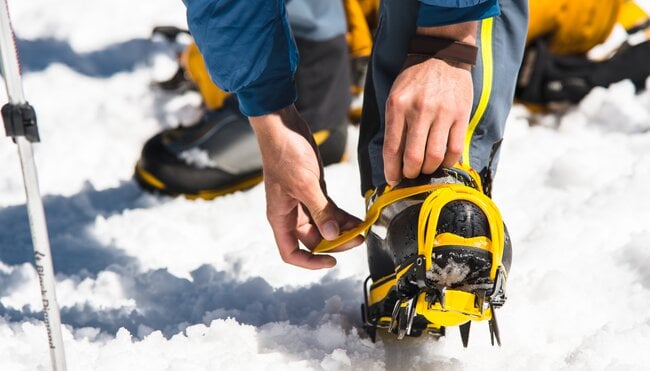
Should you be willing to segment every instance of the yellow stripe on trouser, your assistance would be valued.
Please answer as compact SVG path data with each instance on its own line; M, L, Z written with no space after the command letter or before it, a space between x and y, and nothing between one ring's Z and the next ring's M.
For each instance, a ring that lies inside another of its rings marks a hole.
M492 42L493 18L489 18L482 21L480 33L482 69L482 87L480 99L475 112L470 121L466 135L462 158L462 162L471 168L470 150L472 137L486 110L491 94L493 79L493 65Z

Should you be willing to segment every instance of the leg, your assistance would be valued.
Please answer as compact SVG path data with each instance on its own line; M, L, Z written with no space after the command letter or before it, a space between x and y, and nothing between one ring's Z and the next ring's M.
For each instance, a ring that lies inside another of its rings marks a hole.
M505 125L512 103L517 75L523 54L527 24L527 3L523 1L505 1L501 3L502 15L491 20L484 20L479 26L481 53L477 66L472 71L474 86L474 100L472 114L468 129L462 161L478 171L481 175L485 193L489 196L498 161L499 148L503 137Z
M191 126L167 130L151 138L144 146L141 157L136 166L136 178L143 188L173 195L182 194L191 198L198 197L208 199L253 186L261 181L262 169L261 156L256 139L247 118L239 112L237 100L234 96L227 97L210 79L202 59L196 48L195 58L189 60L188 70L193 72L192 77L202 76L198 83L207 111L199 122ZM347 112L350 102L350 82L349 59L345 36L345 22L342 3L316 0L294 0L288 9L290 22L296 35L296 42L302 58L295 77L298 94L296 105L309 124L317 142L324 165L340 162L345 150L347 135Z
M318 41L296 38L296 43L301 55L301 59L296 74L296 82L298 93L298 98L296 106L309 125L319 145L320 154L324 163L329 164L340 161L346 148L347 136L347 115L351 100L350 83L350 62L345 37L342 35L328 40Z
M506 301L502 290L510 263L510 242L498 209L488 197L507 115L511 106L518 67L522 57L526 31L527 1L520 0L502 5L502 16L480 22L478 39L481 53L476 67L472 71L474 98L461 166L453 169L440 169L432 175L404 181L394 188L385 188L382 153L386 101L393 82L401 70L406 54L408 41L415 30L418 2L414 0L383 0L380 12L381 16L366 83L359 147L359 156L362 190L368 197L369 215L378 215L367 235L368 259L372 284L366 299L365 314L370 334L378 327L387 327L400 336L407 334L417 335L426 330L443 335L443 327L463 325L461 332L466 345L469 321L489 320L492 333L499 339L492 311ZM499 57L498 61L493 60L493 54Z
M498 148L503 136L505 121L511 106L518 69L523 53L527 23L527 2L519 0L515 1L501 2L502 15L493 19L482 21L479 27L479 42L481 53L476 66L472 72L474 84L474 99L472 113L465 150L462 160L480 172L488 190L495 171L498 158ZM417 14L418 2L414 0L385 0L380 7L381 21L377 31L375 45L368 70L359 144L359 161L363 193L385 184L383 169L382 149L384 130L384 113L385 105L392 83L402 67L406 54L407 42L415 31L415 21ZM493 60L493 54L499 56L498 60Z

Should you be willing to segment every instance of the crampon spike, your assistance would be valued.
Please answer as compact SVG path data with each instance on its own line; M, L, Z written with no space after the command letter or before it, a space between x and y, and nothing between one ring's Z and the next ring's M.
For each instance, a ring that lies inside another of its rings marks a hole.
M369 336L373 343L376 341L376 331L377 327L375 322L370 322L367 315L367 309L365 305L366 304L361 304L361 311L362 319L364 324L364 328L366 332Z
M411 333L413 322L416 315L416 304L417 296L415 296L409 300L407 308L407 324L406 331L407 335L410 335Z
M408 313L406 309L401 307L400 308L398 313L397 326L397 340L401 340L405 337L407 333L408 319Z
M374 343L376 342L376 338L377 328L372 326L368 326L366 329L367 332L372 342Z
M461 337L463 345L466 349L468 346L469 336L471 324L471 320L459 326L460 332Z
M396 327L398 324L398 317L400 309L401 303L399 300L397 300L394 307L392 312L391 319L388 330L389 332L393 332Z
M495 312L495 308L490 301L490 307L492 314L491 318L489 321L489 327L490 331L491 343L494 347L495 339L498 346L501 346L501 343L499 330L496 316Z

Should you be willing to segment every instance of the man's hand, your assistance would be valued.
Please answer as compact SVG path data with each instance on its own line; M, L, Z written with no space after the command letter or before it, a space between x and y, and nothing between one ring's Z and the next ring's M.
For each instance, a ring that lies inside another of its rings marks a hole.
M404 177L413 179L422 173L431 174L440 166L451 167L459 160L462 153L473 100L473 87L469 66L432 58L406 68L397 77L390 91L386 106L386 121L383 151L385 176L388 184L395 185ZM448 38L475 44L476 21L462 24L435 28L419 28L417 33Z
M328 255L315 255L308 251L299 248L299 240L311 251L323 238L332 240L338 237L340 231L352 228L361 221L338 208L327 196L323 179L323 170L316 145L308 126L293 105L272 114L249 118L257 136L263 158L264 176L267 204L267 217L272 228L281 257L287 263L310 269L330 268L336 264L335 258ZM364 241L360 235L336 251L342 251L358 245Z

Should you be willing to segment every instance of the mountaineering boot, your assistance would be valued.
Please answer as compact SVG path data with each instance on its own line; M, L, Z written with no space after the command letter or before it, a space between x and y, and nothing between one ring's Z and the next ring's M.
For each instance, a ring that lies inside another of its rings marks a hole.
M225 99L223 107L206 113L199 122L190 126L166 130L149 139L144 146L140 158L135 167L135 179L144 189L170 195L183 195L191 199L196 198L211 199L232 192L249 188L259 183L262 179L262 162L256 137L246 117L239 112L236 98L232 96ZM314 134L324 165L340 162L345 150L347 135L347 127L344 123L334 130L322 130Z
M206 112L200 121L190 126L166 130L147 141L135 169L135 178L143 188L171 195L183 195L189 198L211 199L224 194L251 187L262 180L262 162L256 138L247 118L240 113L236 96L226 92L213 83L202 55L196 43L190 43L179 55L179 71L165 86L176 87L175 82L190 79L200 93ZM350 103L350 74L346 40L344 34L328 40L318 41L296 38L296 42L301 58L295 77L298 98L295 104L301 115L310 126L324 165L340 162L343 158L347 142L347 113ZM175 41L182 32L173 27L157 28L156 33Z
M369 332L374 336L377 327L386 327L400 338L406 335L418 336L425 331L437 336L444 335L444 327L461 325L461 334L466 347L470 321L489 320L493 337L500 343L494 310L505 302L504 286L511 259L511 245L497 208L490 199L481 192L481 179L472 169L455 168L441 169L433 175L405 181L396 187L379 190L369 198L369 205L381 208L380 216L367 233L367 243L371 285L366 300L364 315Z
M425 331L436 336L444 336L446 326L460 326L463 343L466 347L470 322L488 320L493 342L500 342L494 310L505 303L505 283L511 260L511 244L499 212L493 202L482 191L481 179L474 170L459 164L452 168L444 168L431 175L404 181L395 187L386 186L375 190L367 196L368 209L364 223L358 228L344 233L339 240L325 243L317 248L316 252L328 251L357 234L365 232L370 274L364 285L365 300L362 311L365 328L374 341L378 328L386 328L400 339L407 335L417 337Z

